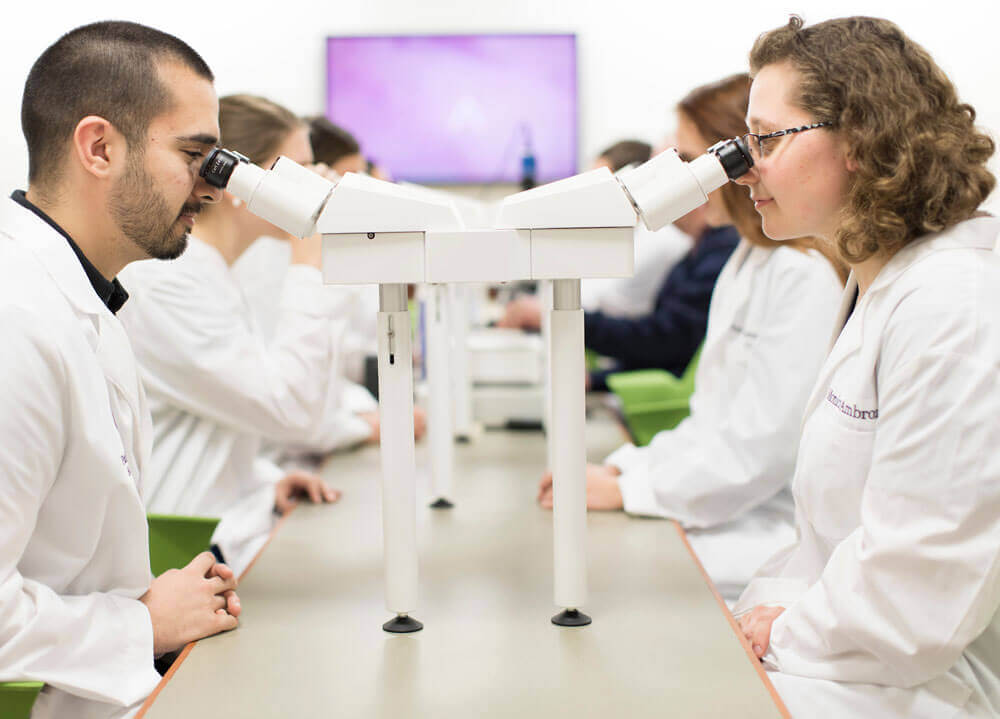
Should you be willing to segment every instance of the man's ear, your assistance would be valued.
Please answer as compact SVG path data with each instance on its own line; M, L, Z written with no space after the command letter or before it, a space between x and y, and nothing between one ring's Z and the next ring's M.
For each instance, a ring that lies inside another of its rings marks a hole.
M98 178L106 179L112 176L126 155L127 147L124 136L107 120L99 116L92 115L83 118L76 125L72 138L74 155L84 171Z

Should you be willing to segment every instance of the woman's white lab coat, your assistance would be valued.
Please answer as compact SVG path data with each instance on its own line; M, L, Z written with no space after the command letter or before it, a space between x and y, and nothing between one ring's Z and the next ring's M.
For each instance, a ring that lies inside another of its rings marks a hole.
M829 262L816 251L805 253L790 247L764 248L742 241L723 268L713 294L706 337L696 375L690 415L672 430L659 433L645 449L626 445L605 461L622 469L619 484L627 513L674 518L689 529L690 542L722 595L728 600L735 600L759 565L781 547L794 541L793 508L789 486L795 464L795 453L802 412L826 350L843 285Z
M153 416L154 441L146 494L147 508L153 512L222 517L213 539L236 572L242 571L262 545L273 522L274 485L284 474L278 467L259 456L262 438L284 442L303 441L320 435L346 443L363 441L371 432L365 420L326 414L331 383L338 382L336 335L331 329L338 307L324 291L319 270L298 264L279 268L285 277L275 338L267 343L254 323L245 300L220 252L192 236L187 251L174 262L147 261L133 264L122 273L122 280L132 297L120 314L135 349Z
M160 677L153 667L153 635L149 613L139 599L151 582L145 514L140 496L140 480L148 462L149 418L131 349L120 323L99 299L67 241L37 216L8 198L0 203L0 312L4 335L0 347L0 574L0 681L35 680L47 683L31 716L87 718L120 716L153 691Z
M823 366L806 409L793 486L799 542L774 557L759 571L736 606L736 614L761 604L786 607L774 623L765 662L794 717L996 717L1000 712L1000 413L1000 258L991 251L1000 233L999 219L986 217L966 221L941 234L921 239L898 252L883 268L843 325L856 284L849 282L838 327L844 326Z
M350 385L364 381L364 365L366 357L377 355L376 317L379 309L378 289L376 285L328 285L325 291L336 298L338 305L337 321L342 324L338 343L341 371L349 381L343 391L344 396L338 398L339 406L358 412L367 412L377 405L364 388ZM290 242L264 236L253 243L233 264L231 270L247 299L257 323L268 339L274 335L278 319L278 300L282 292L283 277L273 269L289 265L291 255Z

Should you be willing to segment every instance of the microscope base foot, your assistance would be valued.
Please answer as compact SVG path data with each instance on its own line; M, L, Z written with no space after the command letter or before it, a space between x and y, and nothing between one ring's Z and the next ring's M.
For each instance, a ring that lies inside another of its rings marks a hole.
M576 609L567 609L551 618L551 622L556 625L570 627L586 626L592 623L592 618Z

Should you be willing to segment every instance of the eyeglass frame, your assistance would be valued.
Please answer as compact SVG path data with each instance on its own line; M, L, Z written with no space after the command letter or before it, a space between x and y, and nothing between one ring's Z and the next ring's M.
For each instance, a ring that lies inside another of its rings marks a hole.
M742 137L753 157L753 151L754 145L749 138L753 137L756 141L757 149L761 148L761 140L765 140L794 134L814 129L833 126L834 122L819 122L763 134L749 132L743 135ZM753 158L756 160L763 159L764 155L760 152L759 157Z

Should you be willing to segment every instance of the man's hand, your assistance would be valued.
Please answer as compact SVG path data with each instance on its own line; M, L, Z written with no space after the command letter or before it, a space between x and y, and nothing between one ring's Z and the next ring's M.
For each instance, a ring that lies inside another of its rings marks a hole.
M422 438L426 432L427 424L427 414L421 407L414 407L414 437L416 441Z
M277 482L275 486L275 507L279 514L284 514L297 504L299 498L304 497L315 503L327 502L331 503L337 501L341 495L340 491L329 487L320 477L302 472L293 472Z
M497 327L540 330L542 313L541 304L537 297L529 295L521 295L513 300L506 306L504 315L497 323Z
M153 628L154 644L154 655L159 656L167 652L176 651L188 643L221 632L236 628L241 610L239 599L235 592L237 582L233 572L228 566L218 563L211 552L202 552L183 569L171 569L154 579L146 593L140 599L149 611Z
M375 412L368 412L358 413L358 416L365 420L371 428L371 433L366 442L377 445L380 441L380 421L379 414L376 410ZM418 440L422 438L426 432L427 422L427 416L425 411L419 407L414 407L414 439Z
M610 465L600 465L588 464L586 471L586 496L587 508L591 510L615 510L623 508L623 499L618 484L617 478L621 473L617 467ZM539 488L538 501L543 508L551 509L553 505L552 471L548 471L544 474Z
M749 612L741 616L738 622L740 630L749 642L755 655L760 659L766 652L769 646L771 629L774 621L786 610L782 607L772 607L760 605L755 607Z

